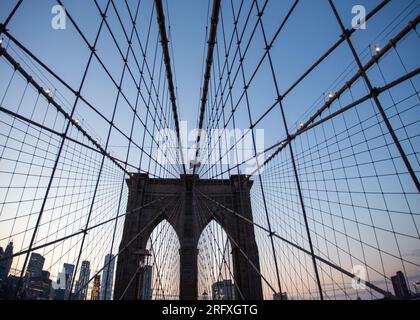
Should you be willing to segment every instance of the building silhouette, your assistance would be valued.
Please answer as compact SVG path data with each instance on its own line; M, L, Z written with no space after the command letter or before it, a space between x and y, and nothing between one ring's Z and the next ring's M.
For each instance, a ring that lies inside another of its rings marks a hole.
M393 287L395 294L396 297L403 298L408 298L410 297L410 293L405 277L404 273L400 271L398 271L395 276L392 276L391 279Z
M41 255L37 253L32 253L26 270L26 277L29 278L40 278L42 277L42 273L45 260L45 258Z
M85 300L87 296L88 287L90 275L90 262L88 261L82 261L81 267L80 270L79 278L76 283L75 287L74 296L75 294L74 299L79 300Z
M153 270L152 266L147 265L143 267L142 266L143 278L142 296L142 300L152 300L152 270Z
M26 284L24 292L24 300L50 300L51 297L52 281L50 278L50 273L47 271L41 271L41 276L29 276L27 280L26 279Z
M0 291L0 295L1 299L7 300L11 300L15 299L15 295L19 281L20 281L20 276L17 276L11 275L3 282L3 286Z
M114 270L115 262L114 256L113 254L109 254L105 256L103 273L102 276L102 285L100 291L100 300L110 300L112 299Z
M64 263L63 266L63 271L59 273L57 281L57 284L58 288L54 290L54 300L68 300L70 296L71 285L75 266L72 264Z
M101 277L100 275L96 275L93 280L93 285L91 293L91 300L99 300L100 296L100 289L101 281Z
M5 280L4 282L3 279L0 275L0 297L2 297L4 293L3 292L5 284ZM3 247L0 246L0 259L2 258L4 254L4 250ZM0 273L2 272L0 269Z
M52 282L50 279L50 274L48 271L44 271L43 268L45 262L45 258L41 255L37 253L33 252L30 257L26 271L24 280L23 293L22 295L25 300L49 300L51 296Z
M288 300L288 296L286 292L282 292L284 293L274 293L273 296L273 300Z
M210 298L209 294L205 291L201 294L202 295L198 297L198 300L210 300Z
M1 248L0 253L1 258L6 260L1 260L0 263L0 282L6 281L7 278L11 268L13 260L13 258L8 259L4 259L13 255L13 242L10 242L7 246L5 250L3 252L3 248Z
M234 286L232 282L232 280L225 280L214 283L212 286L212 299L215 300L234 300Z
M69 299L71 287L73 276L75 266L72 264L64 263L64 267L65 281L65 297L64 297L66 300Z
M419 295L420 293L420 281L415 281L417 282L413 282L415 283L413 284L416 295Z

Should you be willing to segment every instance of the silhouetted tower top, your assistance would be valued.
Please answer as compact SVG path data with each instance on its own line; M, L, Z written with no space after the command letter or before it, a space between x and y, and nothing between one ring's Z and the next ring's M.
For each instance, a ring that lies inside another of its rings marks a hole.
M407 298L410 296L410 292L406 281L404 273L400 271L398 271L395 276L392 276L391 279L394 290L396 296L400 298Z
M12 257L13 253L13 241L11 241L6 248L5 251L2 252L1 257L3 260L0 261L0 279L6 279L10 271L12 265L13 259ZM7 257L11 257L12 258L7 259Z
M32 253L27 267L26 274L27 276L32 277L41 277L42 273L43 265L44 267L45 258L41 255L37 253Z

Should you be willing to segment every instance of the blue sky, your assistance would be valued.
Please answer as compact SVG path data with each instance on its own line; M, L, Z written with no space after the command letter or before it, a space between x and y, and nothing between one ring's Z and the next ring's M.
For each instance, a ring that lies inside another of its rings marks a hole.
M274 46L272 53L281 91L285 90L323 53L336 41L341 33L327 2L318 1L302 1ZM22 8L16 15L9 26L11 33L43 61L48 61L48 65L72 86L77 88L89 51L69 21L67 30L55 30L51 28L51 11L54 1L24 1ZM205 27L207 23L208 1L179 0L181 1L168 1L172 30L174 57L178 88L178 102L181 119L189 121L192 128L196 123L200 92L204 43ZM342 45L333 56L329 59L293 93L285 102L286 117L291 124L296 123L320 95L328 91L330 85L352 60L348 48ZM93 64L92 81L88 78L85 95L96 105L100 105L101 112L110 117L116 93L99 66ZM406 6L405 2L393 1L369 24L368 28L357 33L354 38L356 49L363 51L370 44L384 45L381 41L373 42L375 38L400 10ZM99 14L92 14L97 10L92 2L76 0L65 3L68 11L75 18L88 40L92 43L100 21ZM267 66L263 66L260 74L250 92L251 103L259 107L253 107L254 118L258 117L274 100L273 94ZM99 40L97 51L117 80L122 70L122 62L114 57L118 54L108 34L105 30ZM272 35L280 20L289 9L292 1L269 2L264 18L268 38ZM263 45L259 36L247 57L247 68L249 73L254 68L263 51ZM351 12L353 1L338 1L337 6L344 22L349 26L353 16ZM150 1L142 1L140 13L140 25L146 27L150 16ZM125 48L120 28L114 20L116 14L110 14L110 24L115 26L115 34L122 48ZM2 1L1 20L5 17L16 1L6 0ZM261 128L268 129L275 128L279 113L273 113L272 120L263 121ZM223 6L225 13L225 21L232 22L230 4L226 2ZM380 2L370 0L361 2L368 12ZM410 63L415 63L415 55L410 54L407 58ZM122 18L129 16L125 10L121 10ZM126 90L129 97L134 100L133 92ZM107 1L99 1L103 8ZM273 141L269 134L267 144ZM281 132L276 138L280 138L285 133ZM156 27L151 32L156 36ZM121 1L117 6L124 8ZM242 129L246 129L246 120L244 124ZM245 8L250 6L246 1Z
M13 19L9 27L11 32L40 58L45 61L74 87L80 80L82 67L81 62L86 60L89 52L69 22L67 30L53 30L50 25L52 15L50 11L55 1L24 1L22 8ZM326 1L304 1L296 8L296 13L287 25L273 51L276 62L276 67L281 73L280 87L284 89L300 76L307 67L338 39L340 30ZM207 16L208 1L168 1L170 13L179 97L179 111L182 118L196 123L198 107L199 89L202 81L201 76L205 28ZM306 91L305 97L300 97L299 106L286 107L291 122L299 117L328 86L342 69L333 67L341 65L343 69L352 60L345 46L334 57L334 61L325 66L317 76L321 81L317 78L309 79L311 91ZM386 7L372 23L368 23L368 28L358 33L355 37L356 48L363 51L372 40L390 21L392 16L405 6L405 2L395 1ZM76 0L65 4L91 42L99 24L99 14L92 14L96 9L91 2ZM266 12L265 21L266 28L272 33L279 20L288 10L292 1L270 2ZM100 56L107 62L112 59L115 49L107 35L99 45ZM354 4L352 1L339 1L337 5L344 20L349 27L352 16L351 9ZM5 17L16 1L6 0L2 2L1 19ZM149 15L150 4L144 1L144 10L139 14L145 16L139 22L147 26ZM251 53L249 66L258 58L264 48L255 48ZM108 65L116 76L122 69L120 60ZM368 13L379 1L362 1ZM228 22L231 18L228 5L224 4ZM111 52L107 53L103 49L109 48ZM120 40L122 35L116 32ZM51 50L44 50L47 45ZM122 14L127 13L121 9ZM272 98L267 97L271 103ZM104 4L105 0L98 3Z

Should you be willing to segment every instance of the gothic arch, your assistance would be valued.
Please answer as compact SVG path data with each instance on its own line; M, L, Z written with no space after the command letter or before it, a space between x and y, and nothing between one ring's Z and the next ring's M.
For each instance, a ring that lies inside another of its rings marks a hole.
M151 233L147 242L146 248L151 255L145 259L147 259L147 265L151 267L150 284L150 295L145 294L140 298L155 299L173 299L179 296L179 255L180 243L178 235L175 229L168 219L161 219L161 222L157 224ZM149 289L149 285L143 286L143 291L147 291ZM161 245L164 241L168 244L164 246Z
M129 189L129 196L126 216L120 250L126 247L132 238L140 233L136 241L120 254L118 259L115 289L115 296L117 300L126 289L141 260L138 254L139 250L145 249L149 237L155 226L164 219L167 219L176 231L180 242L180 299L187 300L197 300L198 292L197 258L198 254L197 245L204 226L212 220L216 220L223 228L232 240L232 256L234 273L237 285L240 289L244 298L249 300L262 299L262 291L259 270L259 258L253 225L239 218L229 210L225 210L208 199L202 197L203 194L252 221L251 203L249 194L253 182L241 183L245 176L233 176L228 180L202 180L194 175L182 175L180 179L151 179L145 174L134 174L127 182ZM135 289L142 285L138 283L129 287L124 298L129 299L138 299L138 293ZM197 201L205 206L205 210L201 210L202 220L208 222L200 225L198 220Z
M231 280L235 286L236 282L233 269L233 263L232 246L231 241L223 227L217 220L211 219L204 227L198 241L198 291L201 296L205 292L211 296L214 296L213 287L213 283L227 280ZM234 289L230 288L229 296L232 298L236 297ZM213 253L213 258L209 260L209 255L205 253L208 250Z

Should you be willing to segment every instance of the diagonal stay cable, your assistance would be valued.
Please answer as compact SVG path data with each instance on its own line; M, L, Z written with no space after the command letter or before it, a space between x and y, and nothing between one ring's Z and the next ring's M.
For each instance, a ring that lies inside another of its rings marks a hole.
M127 292L129 288L133 282L137 274L141 269L143 267L140 263L139 266L128 283L125 289L121 295L119 299L119 300L123 300L123 299ZM169 219L173 217L180 206L180 201L178 201L177 205L172 206L172 212L171 217L168 217ZM158 277L160 277L159 275Z
M259 224L252 221L231 209L211 198L199 191L197 192L206 199L212 202L224 210L235 215L245 221L251 224L268 233L270 231L265 227ZM358 277L354 274L317 255L314 254L315 259L323 263L352 278L358 279ZM288 244L297 249L309 255L313 255L310 251L278 235L274 232L273 236ZM395 298L395 296L388 292L380 288L368 281L364 281L364 284L368 287L389 298Z
M228 265L228 264L225 257L226 246L225 244L224 248L222 252L221 247L219 242L216 238L212 230L210 228L209 230L210 234L216 244L218 251L222 256L222 261L220 261L220 265L218 271L220 276L222 267L223 264ZM245 300L244 296L241 289L238 285L237 280L235 276L230 267L228 267L229 274L232 278L234 281L234 285L238 292L242 300ZM203 206L199 204L201 203L197 201L197 205L201 208L198 208L197 212L199 213L199 217L201 218L201 223L205 223L205 219L203 216L203 212L202 214ZM216 251L215 253L214 250L213 246L211 246L213 253L214 257L216 255ZM196 198L199 200L201 199ZM219 221L216 222L220 223Z
M226 230L226 234L229 239L232 243L239 251L244 257L255 272L259 275L272 291L273 293L277 292L264 275L261 274L261 272L258 267L252 262L248 256L239 245L227 231ZM221 222L220 220L214 213L207 205L208 204L204 203L205 207L215 220L216 221L220 224ZM199 190L198 193L202 194Z
M176 201L181 201L177 198L171 202L168 203L159 213L156 217L148 222L131 240L110 259L109 260L106 264L94 274L94 276L89 279L79 290L80 291L94 279L94 277L98 275L114 261L118 256L129 248L145 231L165 214L166 209L172 205Z
M358 99L323 118L318 121L315 120L326 110L353 84L361 77L360 72L358 72L344 85L322 106L301 125L300 128L290 135L288 139L285 139L276 143L264 150L264 153L276 149L264 162L261 166L262 167L266 165L293 140L300 135L327 120L358 105L371 98L372 98L372 92ZM420 16L417 16L414 20L409 23L399 34L389 41L389 43L377 54L368 62L364 65L363 69L366 71L378 61L411 31L415 29L420 20ZM418 74L420 70L416 69L390 82L386 85L375 89L378 95L412 78ZM249 158L234 166L239 166L253 159L254 157ZM257 172L257 168L250 176ZM233 148L232 146L227 152L231 151ZM225 171L218 174L221 175L227 171ZM239 138L237 142L238 142L243 138ZM261 120L257 120L257 123Z
M66 112L60 104L56 102L54 98L49 95L45 89L40 86L4 48L0 46L0 56L4 56L9 63L11 63L16 70L42 95L47 99L47 101L51 104L68 120L71 125L75 127L96 147L100 152L100 153L108 158L113 162L122 170L129 175L130 173L121 166L121 164L116 161L95 139L91 137L89 133L85 130L82 127L71 115ZM61 136L67 136L65 133Z
M370 80L365 71L359 56L356 51L350 38L349 31L350 30L346 29L338 12L332 0L329 0L329 3L340 27L343 32L343 36L347 43L358 66L361 75L369 91L372 95L372 98L381 116L402 159L405 165L407 170L413 181L419 193L420 191L420 183L414 170L404 150L392 125L383 109L382 104L379 100L378 95ZM416 20L420 19L418 15Z
M123 214L117 216L104 221L97 224L71 234L38 246L34 246L30 249L20 250L22 251L17 252L12 255L5 257L0 258L0 262L2 261L35 251L49 246L66 240L74 237L88 232L92 230L121 218L137 212L137 211L148 207L153 204L157 202L162 201L171 197L176 197L176 195L171 196L167 196L159 198L148 203L142 206L140 206Z
M279 96L275 102L271 104L261 117L253 124L253 128L277 106L279 102L286 98L295 88L329 56L345 41L341 36L327 51L304 72L284 93ZM275 42L289 17L295 9L298 1L296 1L279 27L266 49L253 73L244 88L248 88L253 80L255 79L255 75L262 65L263 61L268 57L268 52L272 49ZM389 0L384 0L366 16L365 21L369 20L391 1ZM227 122L229 123L238 106L245 95L245 90L243 90ZM229 96L231 95L231 91L236 79L235 75L233 82L229 84ZM244 138L246 134L243 134L236 143L239 143ZM352 34L357 30L352 28L348 33ZM209 167L203 174L206 174L213 166ZM361 74L357 74L355 81L359 78ZM243 60L238 67L238 72L243 62ZM242 58L244 59L246 54L246 50ZM233 71L229 70L228 75ZM218 139L219 141L222 135L220 135ZM250 45L248 42L247 49ZM231 147L227 152L231 151ZM263 10L259 13L262 14ZM214 146L215 147L218 141Z
M0 34L5 30L10 21L13 17L23 2L23 0L19 0L14 7L8 16L3 24L0 24Z
M2 32L18 47L32 59L38 63L43 68L56 79L75 95L77 99L83 102L102 119L112 126L126 139L130 139L123 130L114 124L96 107L81 94L81 90L74 89L55 72L37 57L16 38L6 30ZM97 53L93 46L89 43L84 35L73 19L71 15L67 12L69 18L79 32L80 35L84 40L89 49L96 58L103 69L115 87L120 91L121 88L117 88L118 85L108 69ZM147 131L155 142L155 138L144 124L142 119L139 114L135 113L136 117L144 127L146 131ZM130 142L139 149L151 159L152 155L147 152L143 148L133 141ZM134 112L134 108L124 93L121 90L121 95L128 105ZM141 98L146 105L148 105L143 94L141 94L140 85L135 84L138 89ZM140 71L142 80L144 80L143 73L144 72ZM151 75L151 80L153 86L153 78ZM155 163L161 167L163 166L159 163ZM147 90L150 95L151 91ZM168 171L165 167L164 171Z

